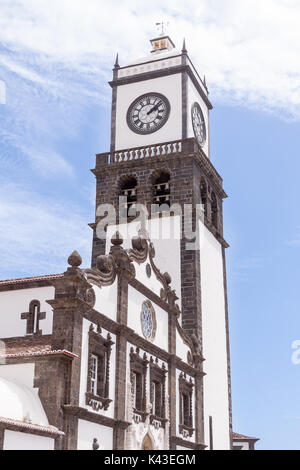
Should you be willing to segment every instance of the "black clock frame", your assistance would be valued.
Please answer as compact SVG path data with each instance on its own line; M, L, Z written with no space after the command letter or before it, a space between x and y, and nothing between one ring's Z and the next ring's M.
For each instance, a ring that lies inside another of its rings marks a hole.
M202 147L205 145L207 138L207 134L205 121L203 112L199 103L198 102L194 102L191 108L191 114L193 129L195 137L200 146ZM204 137L203 142L200 142L197 135L195 128L195 126L193 116L193 112L196 107L198 111L201 116L204 127Z
M168 121L171 110L171 106L169 101L168 98L160 93L156 92L149 92L140 96L133 101L129 107L127 112L126 119L128 127L135 133L137 134L144 135L148 135L156 132L162 128L166 123ZM164 117L160 123L160 125L154 129L145 130L139 129L138 129L133 125L130 116L131 118L131 113L137 102L147 97L151 96L152 95L164 101L166 106L166 112Z

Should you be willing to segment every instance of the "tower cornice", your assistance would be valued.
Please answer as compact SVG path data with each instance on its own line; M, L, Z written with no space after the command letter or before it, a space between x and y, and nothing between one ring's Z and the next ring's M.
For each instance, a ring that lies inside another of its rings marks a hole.
M182 73L187 73L209 110L213 109L213 106L207 96L200 84L199 79L204 87L202 80L196 76L192 67L192 63L189 64L185 64L147 72L143 72L138 74L122 77L116 78L109 82L109 85L113 88L120 86L161 77L166 76ZM181 55L177 56L176 57L180 57Z

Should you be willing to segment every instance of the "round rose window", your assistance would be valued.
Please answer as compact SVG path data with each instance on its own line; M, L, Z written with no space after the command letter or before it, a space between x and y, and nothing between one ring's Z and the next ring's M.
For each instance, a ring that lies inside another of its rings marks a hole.
M142 331L145 338L150 341L153 341L156 331L156 321L155 312L153 307L150 301L145 301L142 306L141 317L141 321Z

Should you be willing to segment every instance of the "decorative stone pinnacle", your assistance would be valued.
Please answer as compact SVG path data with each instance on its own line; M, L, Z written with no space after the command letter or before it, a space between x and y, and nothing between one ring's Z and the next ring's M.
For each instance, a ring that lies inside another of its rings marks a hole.
M121 246L123 243L123 239L119 231L117 231L113 236L111 240L112 245L117 246Z
M115 68L119 68L120 67L119 62L119 54L117 53L115 62L114 66Z
M70 256L68 259L68 263L71 267L76 268L78 268L82 263L82 259L80 255L77 251L74 251Z
M182 53L185 54L187 53L186 44L186 42L185 37L183 41Z

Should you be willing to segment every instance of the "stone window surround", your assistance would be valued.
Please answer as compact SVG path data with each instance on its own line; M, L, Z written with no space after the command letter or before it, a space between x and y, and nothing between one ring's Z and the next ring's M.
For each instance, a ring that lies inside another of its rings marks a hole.
M149 362L145 352L143 358L139 354L140 350L137 346L135 353L133 346L130 351L130 376L131 384L133 384L133 375L136 374L141 376L142 382L141 386L142 388L141 392L142 396L140 397L141 401L141 411L136 408L134 403L132 404L133 410L134 415L139 416L144 423L148 414L146 408L146 398L147 376L148 366Z
M194 432L193 423L193 391L194 385L191 378L188 382L185 373L181 373L179 377L179 401L180 405L179 414L179 433L186 437L192 437ZM188 416L185 416L185 411L182 404L182 397L183 395L187 396L189 400L189 405ZM185 424L186 418L189 424Z
M152 393L153 395L152 382L158 383L161 388L161 395L160 412L157 416L156 410L152 409L152 412L150 418L150 423L158 422L161 427L165 427L165 423L169 420L166 419L166 402L165 398L166 394L166 378L167 370L164 363L163 363L161 368L158 364L158 358L155 362L151 355L150 362L150 402L153 403L153 398Z
M26 320L26 335L31 335L40 336L42 335L42 331L39 327L39 322L42 320L46 319L46 312L41 312L40 309L40 301L35 299L31 301L29 305L28 312L23 313L21 314L21 318L22 320Z
M87 384L86 401L86 405L91 406L94 411L98 411L102 409L107 410L109 406L112 401L109 397L110 369L110 360L112 345L114 344L111 340L111 336L109 332L106 339L102 336L102 332L100 326L98 326L97 331L94 331L94 326L91 324L89 332L88 369ZM91 382L90 367L92 359L92 356L95 356L103 358L105 362L105 375L103 387L104 392L103 396L94 395L91 391Z

